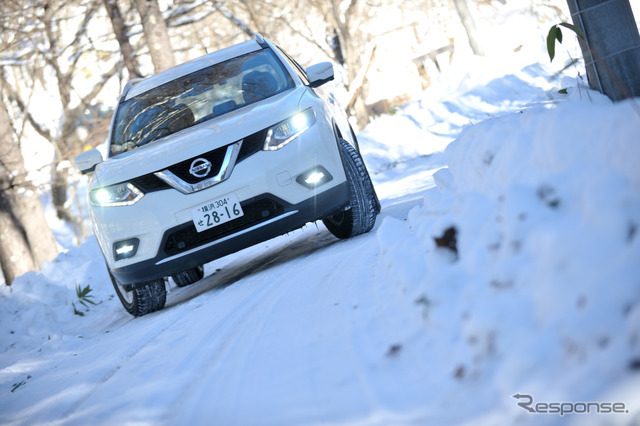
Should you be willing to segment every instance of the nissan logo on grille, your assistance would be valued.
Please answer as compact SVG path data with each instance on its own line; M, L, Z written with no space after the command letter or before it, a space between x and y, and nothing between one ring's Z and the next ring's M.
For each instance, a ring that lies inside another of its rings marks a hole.
M212 165L210 161L204 158L196 158L191 164L189 171L189 173L195 177L201 178L205 177L209 174Z

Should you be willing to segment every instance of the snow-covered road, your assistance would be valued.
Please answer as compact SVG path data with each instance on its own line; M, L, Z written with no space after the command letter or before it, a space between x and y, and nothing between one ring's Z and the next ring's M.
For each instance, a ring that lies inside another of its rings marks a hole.
M87 425L98 419L105 424L139 423L172 424L292 424L373 420L387 422L402 414L402 421L417 413L432 391L422 377L437 373L437 367L420 363L420 348L404 342L413 335L412 318L421 315L420 307L399 314L388 302L395 297L388 275L381 272L375 231L350 241L337 240L320 223L207 265L205 279L191 287L179 288L172 285L165 310L133 320L111 295L76 321L76 326L51 340L43 340L41 349L11 367L12 372L29 371L25 384L10 395L12 415L3 421L33 423L62 422ZM444 156L439 154L402 164L375 176L384 208L379 220L389 217L405 220L410 209L421 203L424 191L433 185L433 167L444 167ZM110 287L105 272L90 285L94 288ZM94 240L83 248L96 250Z

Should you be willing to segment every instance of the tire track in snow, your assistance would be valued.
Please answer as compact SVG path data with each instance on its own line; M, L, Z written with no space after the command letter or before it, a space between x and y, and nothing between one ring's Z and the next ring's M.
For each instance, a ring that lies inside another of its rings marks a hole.
M350 258L349 256L342 256L338 253L334 256L340 259L332 274L340 274L339 279L334 281L350 282L352 284L343 289L343 303L348 301L343 308L339 310L344 326L341 332L343 343L351 355L351 370L354 371L361 389L360 396L364 398L364 402L369 410L374 410L379 405L380 401L376 391L366 370L366 363L355 340L353 331L356 318L361 311L361 306L365 301L361 297L353 298L356 289L359 289L361 285L368 285L372 283L363 282L361 260L373 257L367 253L361 257ZM358 249L349 249L345 246L344 251L356 251L360 253L366 250L365 237L370 245L373 241L374 230L371 234L361 237L361 240L347 241L347 245L359 243ZM377 247L368 250L378 250ZM349 275L344 276L346 270Z
M174 417L168 424L186 421L191 424L200 424L212 419L197 418L197 413L202 411L198 408L205 404L210 403L209 399L210 395L205 391L204 402L202 389L208 389L206 382L225 367L227 360L232 358L233 362L229 366L240 373L235 383L241 383L244 379L244 367L257 338L260 334L264 320L270 313L290 284L279 284L266 281L254 286L248 298L243 298L240 309L234 309L229 313L218 320L217 325L199 339L203 342L214 342L206 346L206 350L201 346L195 347L185 359L192 369L194 362L198 364L199 377L195 378L188 391L180 395L180 399L188 401L187 405L172 413ZM224 394L238 393L238 385L235 389L224 388ZM239 361L238 357L244 358Z
M189 322L193 308L187 307L187 312L176 322L174 316L162 311L140 318L128 320L132 322L140 322L150 320L160 323L141 335L127 327L122 328L123 332L130 334L135 343L128 345L124 355L119 358L118 362L102 374L98 380L90 385L90 389L74 401L69 408L64 411L60 417L61 421L66 422L82 423L96 417L93 409L100 409L100 394L104 393L113 396L112 388L118 388L117 382L130 375L128 366L142 364L149 358L163 355L147 349L155 342L164 347L169 347L171 343L166 337L172 329L176 329L178 333L186 327L185 322ZM244 303L241 309L237 309L217 324L223 324L222 336L233 336L235 329L242 327L242 317L248 317L256 303ZM203 354L199 345L193 345L187 356L183 358L182 362L189 365L189 369ZM123 416L127 410L122 413L103 413L105 422L116 422L124 421ZM135 382L127 390L138 398L139 404L144 407L144 399L152 400L154 395L137 395ZM220 334L221 327L213 327L201 338L202 342L210 341ZM253 302L258 302L262 294L270 289L266 286L261 286L263 291L256 291ZM168 413L156 413L160 416L156 420L164 423ZM119 338L116 333L110 338ZM206 364L207 359L202 359L202 364ZM128 415L132 415L130 409Z
M274 313L279 311L278 306L283 303L283 299L291 294L291 289L301 290L297 285L305 286L309 283L306 267L295 274L287 274L286 280L277 282L281 268L263 271L253 276L253 280L261 281L259 286L263 288L259 293L253 290L249 299L244 299L243 304L250 302L250 306L233 312L220 320L221 325L202 338L202 342L214 339L225 342L218 352L209 354L211 347L206 353L198 352L198 364L203 366L197 379L192 385L188 394L180 396L189 403L175 413L174 421L189 419L190 423L206 422L208 418L203 418L203 406L211 404L211 400L219 401L215 394L216 389L209 393L207 383L221 377L227 381L221 385L227 384L221 397L237 406L242 397L242 392L252 378L247 377L247 363L261 356L255 348L270 320L275 321ZM278 257L273 259L275 264L280 265L295 258L295 263L285 265L289 268L297 269L297 262L308 262L308 259L322 259L321 254L316 252L325 248L317 245L323 245L327 235L319 235L284 247L282 251L287 259L278 262ZM302 250L305 254L301 254L298 250ZM263 290L269 286L269 291Z
M91 398L100 388L106 384L130 361L139 353L170 328L174 323L166 323L170 320L167 318L151 329L145 332L143 336L140 336L136 333L132 333L135 335L134 344L128 345L124 355L120 357L116 365L107 369L98 381L93 383L88 391L68 408L62 415L61 419L70 420L83 404ZM122 333L130 334L129 327L124 327L129 323L133 325L133 321L159 321L160 315L156 313L148 316L143 319L138 319L132 318L120 325L117 329L122 331ZM110 333L109 341L117 338L118 333Z
M372 244L371 250L378 250L372 234L350 241L334 241L339 244L331 248L337 252L329 256L315 248L303 256L293 247L300 249L310 245L314 246L322 236L314 237L285 246L280 250L287 255L285 260L276 255L271 258L276 267L287 263L288 273L285 283L273 284L273 290L267 295L251 295L251 309L244 310L233 317L225 317L224 321L233 323L235 318L242 317L242 321L235 327L226 327L224 332L214 330L212 337L227 340L229 335L234 337L224 345L224 350L215 355L208 364L205 358L198 365L207 365L197 380L190 387L190 392L183 398L189 402L176 413L176 420L186 418L195 423L206 421L207 412L202 406L218 402L214 392L224 392L224 401L230 401L232 406L242 406L240 399L248 381L246 364L254 355L261 356L255 350L257 342L279 304L289 304L291 290L300 288L291 286L297 282L313 286L323 284L318 282L308 283L308 271L315 268L308 262L317 262L319 270L328 259L332 261L330 274L326 276L329 282L357 282L360 286L372 283L357 281L362 279L361 273L364 266L354 267L353 252L360 252L360 245ZM353 313L348 309L342 311L335 323L347 324L345 328L337 328L328 345L341 345L347 355L343 363L353 374L342 378L348 380L355 375L361 404L366 406L365 412L374 414L384 407L384 401L372 380L370 368L372 357L384 363L387 346L379 345L375 352L363 351L363 345L356 338L358 334ZM309 382L316 391L316 400L320 400L333 390L326 387L326 381L309 370L300 380ZM362 302L362 294L349 286L349 290L332 288L321 302L328 304L334 304L328 299L352 297ZM259 268L252 279L270 282L279 271ZM214 381L221 377L223 381L224 391L214 389L212 394L208 381ZM317 365L323 362L313 362L318 356L308 351L310 358L309 365ZM329 354L332 348L321 346L323 353ZM234 370L233 374L228 371L220 373L226 366ZM279 420L297 422L298 418L288 418ZM322 322L327 316L315 315ZM365 260L376 256L365 254ZM333 279L336 274L340 274L339 279ZM299 262L306 262L301 269ZM348 278L342 275L347 270ZM370 302L371 296L363 299ZM373 271L366 275L372 277ZM310 316L316 311L310 310ZM321 328L316 320L316 327Z
M117 386L110 382L120 382L128 373L128 364L139 365L153 356L151 345L169 347L173 345L172 335L183 335L182 331L190 328L189 324L215 324L203 335L199 334L195 343L190 343L187 353L182 356L173 369L179 372L181 363L189 371L194 363L202 365L202 370L213 369L227 357L242 334L253 327L248 325L256 322L253 311L260 308L277 287L268 282L251 282L267 272L272 268L331 244L334 240L322 234L310 238L304 235L273 252L246 262L246 258L234 262L221 273L216 273L218 281L211 291L194 296L162 311L137 319L131 319L116 329L130 334L135 341L120 359L116 366L107 370L95 384L63 414L62 418L71 419L80 409L97 405L98 394L109 394L108 390ZM198 309L206 305L215 304L228 293L234 293L248 285L253 286L248 294L216 320L211 320L211 309ZM145 333L142 339L127 323L133 326L150 320L161 323ZM194 383L199 383L207 376L202 374L194 379ZM252 273L249 285L242 279ZM118 338L118 333L109 333L110 338ZM184 399L184 393L178 393L179 399ZM164 421L166 413L157 419ZM197 389L202 386L196 385L188 389ZM190 338L189 342L194 342L195 338ZM130 391L135 394L135 386ZM176 321L177 312L181 315ZM272 306L276 304L277 300L273 300ZM152 400L153 396L144 398ZM160 396L166 399L166 395Z
M366 239L371 239L373 233L350 241L336 240L325 231L314 235L302 233L296 240L285 243L263 255L247 260L248 256L245 252L222 270L205 278L205 286L189 296L177 292L175 300L155 316L154 320L166 317L159 326L146 333L144 338L136 342L113 369L109 370L87 394L65 413L65 417L71 416L101 388L120 373L122 369L155 341L169 340L167 336L173 330L179 332L189 328L186 322L198 324L215 324L206 332L189 339L191 346L180 353L180 359L174 368L178 370L181 364L193 370L193 364L198 364L200 373L183 392L178 393L174 400L187 402L192 414L197 416L199 404L204 403L202 389L208 389L206 380L215 376L226 365L231 365L237 372L236 381L223 390L228 395L235 395L232 399L238 400L246 378L245 367L255 351L257 341L278 305L289 293L291 286L296 282L305 282L309 268L289 263L300 261L307 257L321 263L326 255L317 252L336 244L335 250L341 254L330 257L337 260L329 277L330 281L344 282L345 278L341 274L337 280L331 278L354 268L349 253ZM363 347L356 339L358 333L353 312L341 311L339 321L347 326L339 332L339 344L348 350L350 368L356 377L363 401L373 411L380 406L380 396L372 384L367 365L371 360L371 353L363 351ZM204 315L197 311L205 305L214 303L228 294L237 292L243 286L251 286L251 290L236 304L212 321L210 309L203 309ZM296 272L283 283L272 283L279 279L274 270L286 264ZM176 421L185 419L178 413L189 414L190 410L166 408ZM313 383L318 381L313 372L308 372L305 379ZM183 313L176 323L175 316L169 313L175 308ZM354 277L351 281L361 278L355 271L348 274ZM344 295L344 289L330 296ZM352 293L357 295L358 300L363 300L361 293ZM385 215L384 211L378 220L378 225ZM166 413L159 419L166 419Z

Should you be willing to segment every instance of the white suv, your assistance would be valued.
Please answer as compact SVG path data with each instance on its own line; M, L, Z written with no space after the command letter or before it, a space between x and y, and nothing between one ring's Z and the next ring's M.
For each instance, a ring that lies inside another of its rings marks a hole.
M314 65L305 70L278 47L258 36L254 40L242 43L180 65L146 79L129 82L122 93L112 121L107 160L95 149L77 156L74 163L84 173L93 173L89 186L90 213L95 234L107 264L116 292L127 311L137 317L163 308L166 300L165 280L170 276L179 287L203 279L203 264L321 219L332 233L339 238L348 238L370 231L380 210L380 204L358 149L357 141L344 113L333 96L319 86L333 79L333 66L327 62Z

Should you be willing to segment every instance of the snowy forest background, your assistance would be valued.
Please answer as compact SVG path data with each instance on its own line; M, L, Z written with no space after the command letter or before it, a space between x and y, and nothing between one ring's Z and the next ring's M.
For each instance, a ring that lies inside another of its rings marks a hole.
M116 98L128 79L147 76L181 62L261 34L285 48L305 66L328 59L336 65L339 81L334 89L353 118L354 127L361 130L373 117L391 112L430 86L433 78L446 71L451 64L472 54L483 55L496 51L525 52L540 49L549 25L569 20L565 2L548 0L507 1L503 0L411 0L341 1L285 0L224 2L212 0L71 0L5 0L0 6L0 83L2 99L0 110L0 205L7 214L0 215L3 242L0 246L0 262L6 283L28 270L39 269L44 261L52 260L63 247L55 240L46 223L64 221L73 232L75 245L80 243L90 234L79 194L79 178L71 162L76 155L104 141ZM493 30L492 24L496 15L512 22L508 33ZM55 207L55 217L45 218L38 194ZM573 46L574 59L580 56L574 39L564 43ZM539 43L530 43L532 33Z

